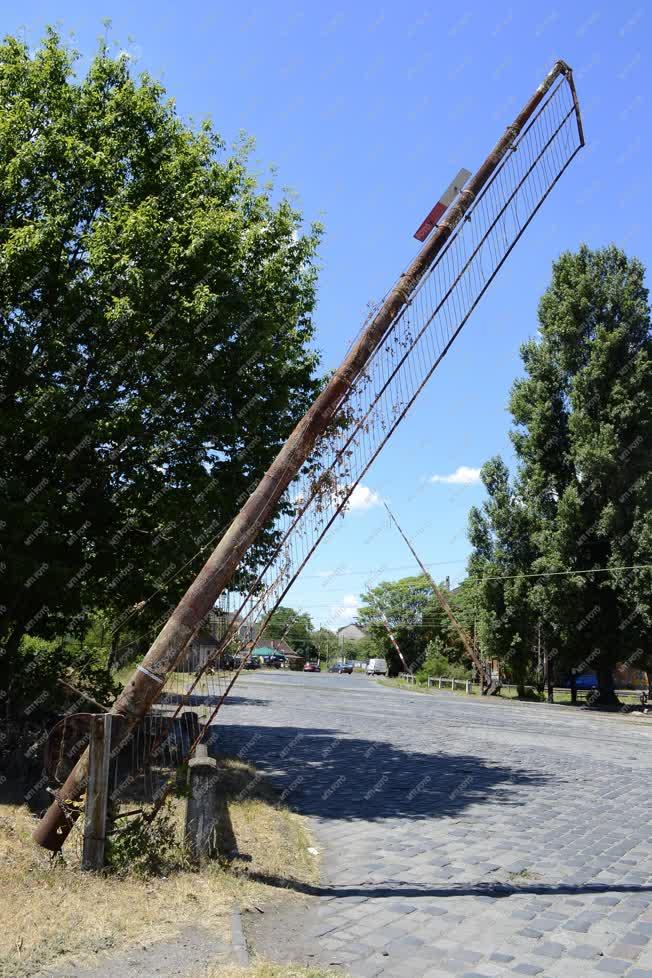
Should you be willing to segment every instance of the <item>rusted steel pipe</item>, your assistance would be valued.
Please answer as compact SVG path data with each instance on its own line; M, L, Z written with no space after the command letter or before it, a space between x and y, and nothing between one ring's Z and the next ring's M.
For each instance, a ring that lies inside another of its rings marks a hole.
M570 67L559 60L554 66L463 190L442 221L404 272L350 350L341 365L290 435L278 455L227 530L153 643L142 663L137 667L113 705L112 712L125 718L125 731L136 725L157 698L169 673L174 669L194 630L212 607L233 574L243 556L272 516L281 497L334 417L350 389L384 338L397 316L409 301L418 284L497 167L558 77L566 74L572 86ZM58 851L71 828L64 805L81 797L87 781L89 755L86 751L72 771L34 833L34 838L41 846Z

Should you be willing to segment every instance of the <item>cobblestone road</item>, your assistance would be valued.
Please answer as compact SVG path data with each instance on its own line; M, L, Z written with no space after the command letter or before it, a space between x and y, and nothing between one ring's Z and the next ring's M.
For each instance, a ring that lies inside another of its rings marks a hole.
M311 963L337 964L353 976L460 978L525 975L547 978L652 978L652 861L650 823L652 725L619 717L597 716L561 708L396 691L360 676L261 674L239 681L233 701L221 713L219 748L246 756L264 767L280 785L290 806L310 817L323 855L323 873L301 932L305 938L300 949L278 934L280 956L295 957L309 953Z

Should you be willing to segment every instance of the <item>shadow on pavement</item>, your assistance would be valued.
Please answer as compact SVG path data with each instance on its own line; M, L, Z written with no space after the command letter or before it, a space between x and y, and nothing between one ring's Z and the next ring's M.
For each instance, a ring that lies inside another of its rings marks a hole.
M213 706L218 704L222 698L222 694L218 692L214 693L200 693L194 692L189 695L173 692L164 692L160 697L158 703L164 706L174 706L181 704L188 706ZM269 706L270 700L229 694L223 703L223 707L234 706Z
M325 898L342 898L351 897L386 898L476 897L504 898L516 895L526 896L549 895L582 895L620 893L643 893L652 892L652 885L595 883L577 884L541 884L515 885L497 882L477 883L470 886L418 886L413 883L393 881L391 885L381 885L339 886L314 884L252 872L247 875L258 882L284 889L290 889L303 894Z
M412 751L379 741L340 736L336 731L320 728L280 727L229 724L225 722L212 727L211 743L214 751L251 760L266 769L280 790L284 804L306 815L326 819L377 821L390 818L419 819L456 816L466 808L488 800L492 805L519 806L524 804L525 796L518 787L547 784L549 777L531 770L486 763L473 755Z

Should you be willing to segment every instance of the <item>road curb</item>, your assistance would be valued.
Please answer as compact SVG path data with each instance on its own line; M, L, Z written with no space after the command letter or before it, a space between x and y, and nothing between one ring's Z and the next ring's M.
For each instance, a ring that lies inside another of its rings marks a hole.
M512 706L518 708L535 708L552 711L566 711L569 716L574 714L609 720L620 720L635 725L652 727L652 715L642 715L632 711L610 710L581 710L581 705L575 706L569 703L556 702L548 703L544 701L520 700L515 698L485 697L476 694L470 695L461 692L453 692L445 690L422 688L409 685L403 686L397 686L384 683L378 683L383 689L401 694L405 693L423 696L429 696L435 699L454 696L460 701L471 702L493 706Z
M232 910L231 919L231 943L235 960L241 967L248 967L249 963L249 955L242 925L242 920L239 908Z

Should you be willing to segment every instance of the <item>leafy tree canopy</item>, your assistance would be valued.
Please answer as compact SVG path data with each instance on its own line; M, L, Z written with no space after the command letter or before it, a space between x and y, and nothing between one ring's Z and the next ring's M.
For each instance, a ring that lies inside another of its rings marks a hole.
M138 609L144 631L173 604L204 558L196 556L229 522L317 391L317 356L311 347L319 227L304 230L298 210L259 187L247 169L247 145L229 153L209 122L194 131L181 120L161 85L146 74L135 79L126 56L111 57L103 43L83 78L75 77L76 56L51 29L35 51L13 36L0 43L0 477L3 495L2 540L4 671L25 632L43 637L86 631L92 609L106 609L118 623Z
M393 674L405 670L392 642L385 624L389 627L409 668L418 668L424 660L428 643L437 636L441 637L454 660L460 656L459 640L450 627L449 620L434 596L432 587L426 576L420 575L391 582L383 582L362 595L362 604L358 613L359 622L367 631L378 650L377 654L386 658ZM441 587L450 603L452 599L447 588Z
M310 616L306 613L301 613L290 607L280 606L272 616L262 635L262 639L277 640L284 640L299 654L308 656L314 654L316 649Z

